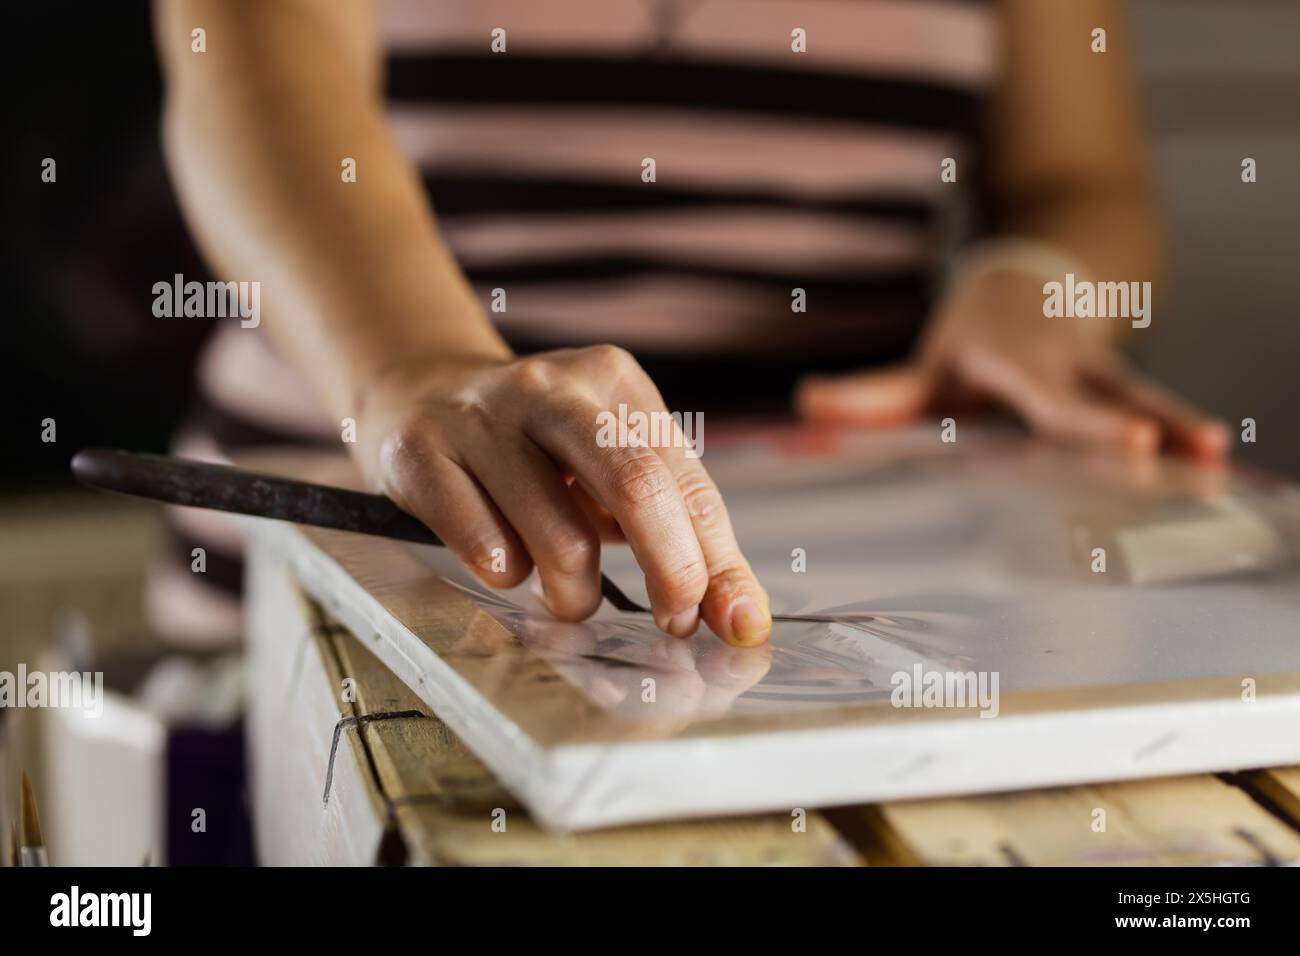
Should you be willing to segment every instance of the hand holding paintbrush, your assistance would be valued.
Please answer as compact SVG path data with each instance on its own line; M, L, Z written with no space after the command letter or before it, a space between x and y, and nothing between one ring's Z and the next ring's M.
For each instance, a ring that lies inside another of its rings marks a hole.
M388 497L257 473L230 466L116 450L90 449L76 453L70 465L80 481L98 488L189 507L197 507L360 533L421 544L445 546L444 542L419 520L399 509ZM633 613L653 613L628 597L607 575L600 574L600 595L619 611ZM774 621L855 623L870 619L870 615L776 615L769 615Z

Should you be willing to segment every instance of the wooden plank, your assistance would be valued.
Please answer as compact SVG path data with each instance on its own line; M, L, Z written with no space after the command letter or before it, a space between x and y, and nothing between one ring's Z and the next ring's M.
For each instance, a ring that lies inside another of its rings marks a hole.
M491 773L447 726L431 714L429 708L351 634L325 616L332 626L329 642L342 676L355 684L355 714L370 716L360 732L386 797L395 805L416 801L437 802L448 807L517 806ZM410 714L419 716L389 717L394 714Z
M396 811L404 833L410 835L418 850L414 862L436 862L446 865L649 866L836 866L860 864L860 858L820 815L808 812L806 833L792 833L790 819L771 815L624 827L565 835L546 834L521 812L506 816L506 832L493 832L487 814L476 817L450 813L431 806L408 805Z
M1191 776L994 795L885 804L860 811L862 825L869 830L886 858L867 850L867 861L930 865L1050 866L1055 865L1151 866L1172 865L1273 865L1300 861L1300 834L1270 813L1242 789L1210 775Z
M1236 780L1243 787L1296 829L1300 831L1300 767L1294 766L1242 773Z
M797 828L794 815L775 814L615 828L572 835L557 835L541 830L464 744L353 635L335 627L328 640L339 662L339 678L351 678L355 712L365 716L361 736L385 797L390 802L410 863L452 865L852 865L862 860L819 812L800 813Z

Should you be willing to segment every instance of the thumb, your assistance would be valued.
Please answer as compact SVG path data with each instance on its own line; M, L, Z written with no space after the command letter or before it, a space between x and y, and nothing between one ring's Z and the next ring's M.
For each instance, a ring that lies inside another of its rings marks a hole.
M891 426L912 422L925 410L933 391L933 378L914 362L879 370L854 373L838 377L808 376L799 382L795 395L796 408L801 416L816 423L870 426Z

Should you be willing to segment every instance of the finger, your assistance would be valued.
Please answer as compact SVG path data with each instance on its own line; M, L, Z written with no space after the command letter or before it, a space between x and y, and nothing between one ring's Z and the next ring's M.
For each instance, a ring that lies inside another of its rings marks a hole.
M800 381L796 389L795 400L796 408L803 417L827 424L885 427L912 422L923 413L933 393L933 377L916 364L909 363L891 368L836 377L810 376Z
M643 572L656 624L668 633L679 633L694 625L690 618L705 593L708 582L705 564L687 509L671 472L653 449L645 447L602 447L595 441L602 407L587 399L574 399L565 407L553 406L530 420L527 430L546 452L572 470L589 494L616 518Z
M687 441L677 419L670 419L670 433L657 450L674 477L685 504L704 559L708 578L708 586L700 606L701 615L713 632L729 644L748 646L760 644L770 637L772 623L768 596L755 577L739 546L722 496L700 460L693 444ZM648 407L664 407L663 398L648 378L641 389L640 401Z
M970 383L1003 402L1020 415L1037 434L1048 439L1072 446L1110 448L1141 456L1153 455L1159 449L1159 428L1149 417L1129 413L1108 403L1089 396L1068 368L1058 369L1054 375L1043 374L1014 363L984 362L969 370Z
M612 514L597 501L575 480L568 480L568 484L570 493L603 542L626 543L626 538Z
M467 464L520 536L540 575L546 607L561 621L579 621L593 614L601 600L599 580L600 539L571 495L554 463L524 436L517 435L508 441L482 430L463 442L461 452Z
M1034 398L1034 407L1023 410L1032 427L1043 436L1066 445L1087 448L1107 448L1125 452L1136 457L1152 457L1159 451L1159 428L1151 419L1132 415L1117 407L1076 390L1062 389L1048 391Z
M1171 446L1203 461L1219 461L1227 456L1231 435L1226 423L1210 418L1173 393L1140 375L1117 360L1101 360L1086 367L1085 373L1090 383L1113 399L1154 418L1160 425Z
M523 582L532 570L532 563L523 544L508 521L477 482L456 463L439 454L390 458L383 490L403 510L413 515L434 531L462 562L485 584L498 588L514 587Z
M660 449L660 454L672 473L685 503L703 556L708 577L708 585L699 609L707 625L727 643L739 646L759 645L770 637L772 623L768 596L755 577L737 542L732 524L720 492L699 459L690 456L685 446L676 442Z

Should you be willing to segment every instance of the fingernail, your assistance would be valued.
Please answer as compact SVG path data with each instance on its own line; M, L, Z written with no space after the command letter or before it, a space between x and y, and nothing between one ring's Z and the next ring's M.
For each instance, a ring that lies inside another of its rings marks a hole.
M1151 421L1141 421L1129 424L1125 436L1125 444L1129 451L1143 455L1153 454L1159 450L1160 434L1159 428Z
M746 596L738 600L732 607L730 618L732 634L735 643L743 645L759 644L768 637L771 629L770 613L753 598Z
M1201 429L1201 438L1206 449L1216 454L1223 454L1227 449L1230 442L1230 431L1226 423L1218 420L1213 420L1204 424Z
M688 609L671 616L667 623L666 631L673 636L681 638L689 637L697 631L699 620L699 606L693 606Z

